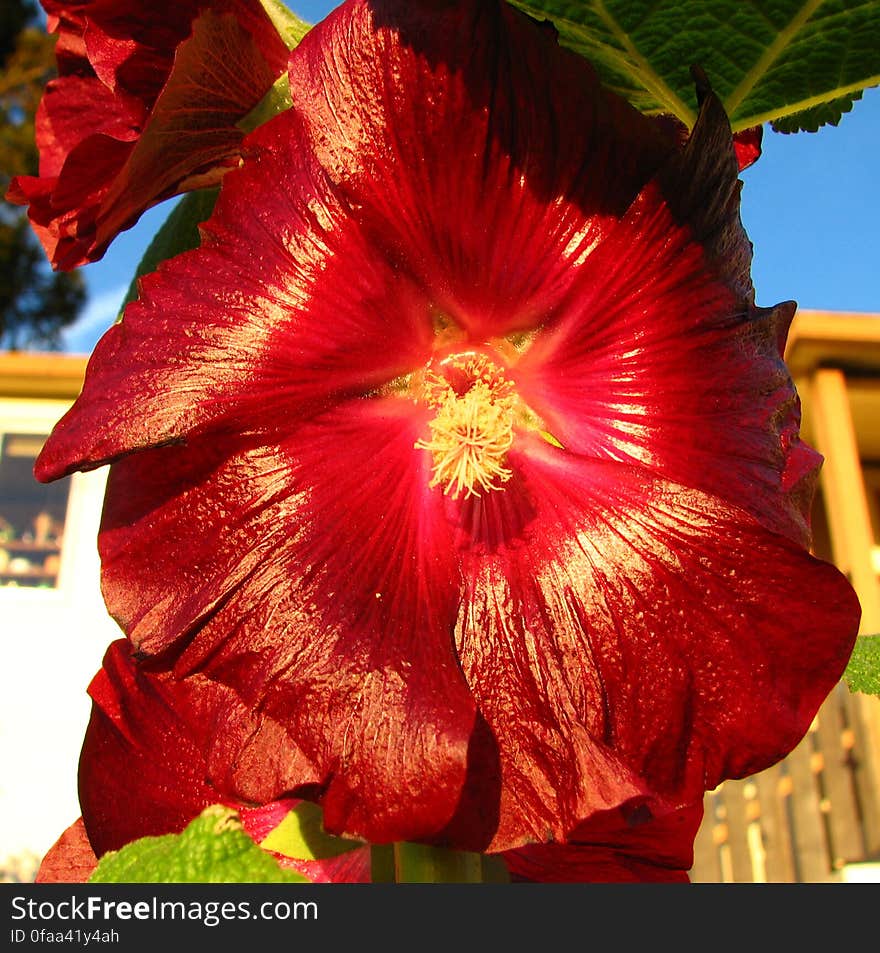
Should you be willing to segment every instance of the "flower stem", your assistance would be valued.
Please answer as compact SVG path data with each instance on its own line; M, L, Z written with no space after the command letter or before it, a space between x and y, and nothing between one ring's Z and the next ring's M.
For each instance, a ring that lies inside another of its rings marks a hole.
M371 883L395 883L395 852L392 844L375 844L370 847L371 863Z
M394 845L395 878L397 883L477 883L483 881L482 858L480 854L405 842L399 842Z

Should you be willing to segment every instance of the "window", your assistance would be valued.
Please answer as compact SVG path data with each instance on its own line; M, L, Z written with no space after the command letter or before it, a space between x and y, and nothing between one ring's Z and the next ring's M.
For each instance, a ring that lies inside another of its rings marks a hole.
M46 485L38 483L33 475L34 462L46 438L46 434L30 433L5 433L0 436L0 587L53 588L57 587L69 492L69 481L65 480Z

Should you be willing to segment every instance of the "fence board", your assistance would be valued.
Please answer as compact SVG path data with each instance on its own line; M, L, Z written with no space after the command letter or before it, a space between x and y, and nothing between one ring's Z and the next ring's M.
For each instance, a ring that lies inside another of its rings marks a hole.
M753 777L757 789L761 812L761 828L765 854L765 865L767 881L771 883L790 883L796 881L796 869L793 836L789 820L791 795L793 788L786 764L782 762Z
M852 769L851 742L852 733L845 726L842 698L840 692L848 690L841 684L829 697L820 709L816 737L823 762L818 777L821 810L826 821L831 865L834 870L839 870L849 861L857 861L865 856L866 846Z
M801 882L823 882L830 879L831 869L815 776L816 761L813 757L812 729L786 759L793 785L791 801L793 834L798 864L798 877Z
M723 810L728 832L728 845L732 880L737 883L752 882L754 878L754 871L749 841L748 822L746 814L746 800L744 796L745 781L728 781L722 787Z

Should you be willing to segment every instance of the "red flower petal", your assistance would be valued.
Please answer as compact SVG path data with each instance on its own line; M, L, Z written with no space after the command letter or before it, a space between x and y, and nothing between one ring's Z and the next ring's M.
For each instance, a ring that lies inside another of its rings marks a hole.
M624 825L609 824L609 819L601 816L581 832L586 843L562 844L533 844L502 854L513 882L563 883L568 882L689 882L688 872L693 862L693 842L702 819L703 808L701 802L658 820L643 812L635 811Z
M425 839L444 827L454 812L464 781L476 709L458 668L451 640L457 597L449 582L457 572L441 502L428 491L422 456L412 450L418 433L409 403L391 399L348 404L296 431L285 447L269 450L203 440L129 457L112 468L100 544L104 569L103 586L108 605L141 653L179 651L181 634L196 635L177 663L178 674L198 668L239 689L243 699L283 722L319 772L326 829L375 841Z
M98 856L140 837L181 831L205 806L221 802L235 806L267 803L288 792L310 774L308 766L285 729L242 704L233 691L199 676L181 680L134 665L129 644L120 639L108 648L103 667L88 688L94 702L80 760L79 790L83 819L92 846Z
M503 3L409 4L353 0L342 5L307 36L290 58L290 83L294 108L302 111L318 160L371 227L376 245L396 258L429 289L434 305L476 337L506 334L529 326L552 310L571 279L571 265L604 235L607 224L625 209L640 186L674 147L670 132L602 89L584 59L559 48L555 37Z
M207 805L222 802L238 810L247 833L259 844L299 802L294 799L268 800L287 788L286 773L297 760L288 737L264 717L256 717L224 687L203 678L174 679L137 665L126 642L121 640L110 645L102 669L92 683L93 708L80 763L80 795L85 815L67 830L44 858L37 879L42 882L85 882L96 867L98 856L138 838L178 832ZM369 849L357 848L334 857L303 861L272 853L282 865L301 872L315 882L367 882L369 878Z
M97 859L88 839L82 817L67 828L47 853L43 859L35 879L35 883L86 883L97 865Z
M11 185L8 200L29 205L31 221L55 268L69 269L100 257L118 232L131 226L145 209L178 192L215 183L230 164L237 163L243 134L234 125L260 101L286 64L287 48L255 0L223 0L217 3L187 1L157 15L155 6L132 0L116 8L96 2L61 5L46 1L47 10L56 15L49 24L60 31L58 55L59 78L50 82L40 106L36 136L41 153L40 177L18 177Z
M124 321L109 330L93 352L80 403L61 420L39 460L38 478L51 479L80 466L96 466L131 450L172 441L203 430L263 432L279 438L297 421L355 393L363 395L429 360L433 335L428 294L377 251L308 153L309 145L294 114L288 113L261 128L249 141L249 159L244 171L230 175L218 201L216 214L205 227L200 253L179 255L142 281L139 300L127 307ZM254 193L273 196L272 203L254 203ZM95 429L91 414L99 414L109 425Z
M369 846L363 846L332 858L324 859L304 860L287 857L276 852L269 851L282 868L294 870L304 876L313 883L371 883L371 856Z
M526 455L510 457L515 476L502 492L470 505L458 542L466 588L455 637L462 669L499 749L503 783L496 848L530 840L571 839L581 819L644 801L658 817L675 805L694 801L724 778L755 772L780 759L801 739L822 700L839 679L851 651L859 620L858 602L840 572L784 538L767 532L741 511L716 498L655 478L642 469L582 459L547 448L536 439Z
M739 169L744 170L754 164L761 155L762 149L763 126L755 126L736 133L733 140Z
M641 464L674 481L718 495L747 510L769 527L808 545L809 500L821 457L798 441L800 413L796 392L781 355L794 303L770 310L751 307L717 279L687 227L677 225L658 190L649 186L583 266L555 325L538 337L514 370L521 393L567 450L598 458ZM800 458L801 479L789 487L782 480L792 454Z

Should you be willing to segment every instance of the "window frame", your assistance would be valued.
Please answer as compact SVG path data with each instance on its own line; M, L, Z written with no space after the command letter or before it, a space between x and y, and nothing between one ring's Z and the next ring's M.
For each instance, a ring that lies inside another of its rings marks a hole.
M72 401L60 399L35 399L8 397L0 397L0 440L8 435L48 436L57 421L71 407ZM70 566L74 548L69 530L76 521L72 519L77 497L77 481L71 477L64 514L64 532L59 554L60 562L54 585L44 587L23 585L17 586L0 585L0 598L53 598L65 594L69 587L71 575Z

